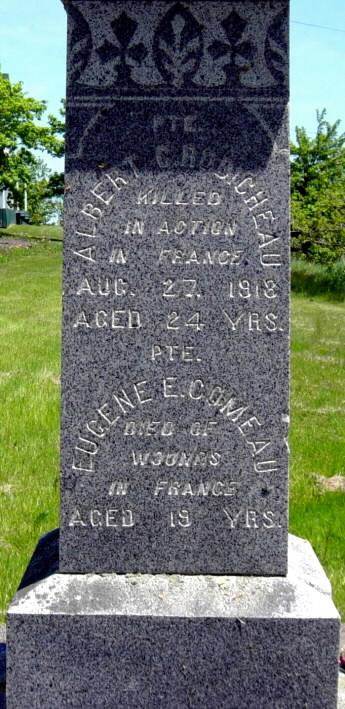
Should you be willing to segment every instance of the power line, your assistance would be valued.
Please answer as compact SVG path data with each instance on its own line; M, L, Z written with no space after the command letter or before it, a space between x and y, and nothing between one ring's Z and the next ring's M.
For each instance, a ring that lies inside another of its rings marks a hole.
M309 23L300 21L296 21L292 20L292 23L301 25L311 27L332 31L343 33L345 34L345 29L341 29L322 25Z

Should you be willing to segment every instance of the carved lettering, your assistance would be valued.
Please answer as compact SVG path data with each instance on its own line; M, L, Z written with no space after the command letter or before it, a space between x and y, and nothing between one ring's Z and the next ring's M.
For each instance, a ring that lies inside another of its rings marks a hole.
M172 248L174 249L161 249L159 257L159 263L168 265L187 266L192 265L229 267L230 266L238 266L241 262L243 251L239 249L231 251L227 249L221 250L205 250L203 251L198 249L184 250Z
M192 523L190 513L188 510L182 510L175 512L170 512L170 527L174 528L181 527L185 528L190 527Z
M179 207L190 206L219 206L222 202L222 194L215 191L207 192L203 191L189 192L188 190L175 192L173 190L160 192L153 188L152 188L147 191L139 193L137 200L137 205L166 206L175 206Z
M88 329L95 329L100 330L104 329L117 330L131 330L140 329L142 326L142 321L140 313L134 310L114 310L108 311L104 310L100 310L90 315L88 315L83 311L79 313L73 325L75 329L83 328Z
M195 497L197 498L218 497L231 497L236 496L238 484L233 481L219 481L221 480L202 482L195 482L160 480L155 485L153 493L154 497L187 497L191 499Z
M151 349L151 360L154 362L159 361L188 363L201 362L201 358L196 354L196 347L188 345L162 345L154 344Z
M230 313L224 309L222 310L225 320L231 332L245 331L250 332L283 332L284 328L280 325L277 314L271 312L264 314L253 312L236 314Z
M201 468L203 469L209 466L216 467L221 463L222 456L220 452L208 451L194 451L190 452L184 451L167 452L163 450L159 451L136 451L132 450L132 462L135 467L147 467L151 466L156 467L167 466L165 467Z
M129 482L125 481L115 481L113 482L112 482L109 489L108 494L109 497L118 496L126 496L128 492L129 486Z
M242 528L250 530L271 529L278 528L281 526L277 520L277 516L272 510L260 511L251 508L242 509L238 511L234 511L228 508L223 508L223 512L225 517L226 523L229 529L233 530L237 528Z
M68 525L71 527L83 527L116 528L121 529L132 528L135 524L133 511L128 509L111 509L103 510L95 509L83 512L77 509L75 509L69 521Z

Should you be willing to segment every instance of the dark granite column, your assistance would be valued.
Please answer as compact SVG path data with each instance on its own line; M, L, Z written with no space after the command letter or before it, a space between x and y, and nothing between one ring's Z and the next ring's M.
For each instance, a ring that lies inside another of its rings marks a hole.
M288 141L286 107L288 95L288 2L107 2L67 1L69 24L64 292L61 565L62 571L285 574L287 567L287 458L289 318Z

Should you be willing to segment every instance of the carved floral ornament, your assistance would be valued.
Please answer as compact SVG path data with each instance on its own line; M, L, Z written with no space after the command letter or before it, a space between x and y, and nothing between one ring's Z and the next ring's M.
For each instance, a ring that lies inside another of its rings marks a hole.
M284 87L287 59L287 40L283 4L262 1L260 5L248 3L193 3L192 7L182 2L172 3L126 3L75 2L69 8L71 22L70 83L97 89L111 87L145 94L157 90L182 94L186 87L191 91L244 88L258 90Z

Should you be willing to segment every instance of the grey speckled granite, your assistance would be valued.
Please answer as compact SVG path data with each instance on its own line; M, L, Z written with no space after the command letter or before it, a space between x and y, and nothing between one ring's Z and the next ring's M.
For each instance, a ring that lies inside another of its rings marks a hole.
M212 576L90 574L84 575L54 574L21 589L11 605L8 618L8 709L79 707L133 707L172 709L215 707L231 709L303 709L335 709L337 682L337 647L339 631L339 618L331 599L330 585L309 543L291 536L289 550L289 572L287 578L273 577L268 578Z
M61 570L65 572L118 572L282 575L286 574L287 539L289 284L288 172L289 164L287 121L288 77L288 0L257 1L117 2L69 0L66 4L69 20L66 192L64 260Z

